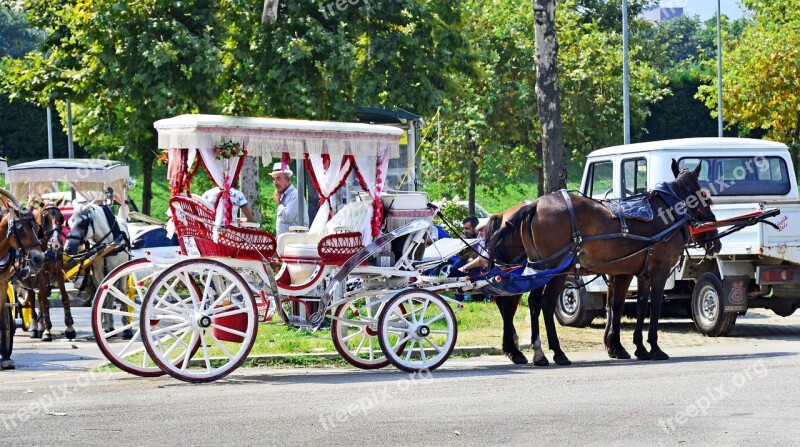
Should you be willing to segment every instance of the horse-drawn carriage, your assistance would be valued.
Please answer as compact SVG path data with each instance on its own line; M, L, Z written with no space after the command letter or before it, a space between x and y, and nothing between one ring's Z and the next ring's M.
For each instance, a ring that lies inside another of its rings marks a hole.
M441 365L454 349L457 331L453 307L459 304L435 291L475 287L468 279L438 278L431 284L420 273L443 259L423 259L427 235L436 208L430 207L425 192L387 192L385 182L388 160L396 156L402 131L394 127L363 124L198 115L185 115L156 122L160 147L168 149L172 198L170 202L171 222L181 247L181 262L151 258L128 263L109 275L98 290L93 320L98 342L110 361L126 371L141 375L157 375L164 371L181 380L203 382L224 377L243 362L256 339L257 323L278 315L286 324L317 329L329 318L335 349L350 363L361 368L380 368L391 363L406 371L432 370ZM311 226L276 236L264 231L235 224L227 198L245 156L260 156L266 166L275 158L302 160L321 199L320 208ZM199 163L223 192L217 204L207 204L190 192L191 178ZM232 142L236 152L220 157L213 147L220 142ZM346 204L339 203L340 189L359 189Z

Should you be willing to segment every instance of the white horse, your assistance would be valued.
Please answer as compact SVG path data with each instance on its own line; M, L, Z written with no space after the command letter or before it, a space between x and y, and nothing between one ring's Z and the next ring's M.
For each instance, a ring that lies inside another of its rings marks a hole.
M129 248L130 236L126 221L123 217L126 213L121 209L118 216L114 216L109 206L90 203L80 204L74 201L73 206L74 212L69 221L70 231L64 251L71 256L77 254L84 243L90 243L90 250L99 245L97 244L125 243L125 249ZM99 287L106 275L118 266L129 260L129 255L127 251L121 250L104 256L97 256L91 266L91 279L95 287ZM113 323L109 321L104 326L108 325L107 330L111 330ZM123 337L130 338L126 332Z

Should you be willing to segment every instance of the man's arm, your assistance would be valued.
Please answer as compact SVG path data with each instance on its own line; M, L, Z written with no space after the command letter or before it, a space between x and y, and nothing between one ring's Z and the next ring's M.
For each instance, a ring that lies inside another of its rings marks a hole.
M279 204L277 208L277 215L279 219L284 222L295 222L297 219L297 209L298 195L295 189L292 194L288 194L284 193L284 197L286 200L286 204Z

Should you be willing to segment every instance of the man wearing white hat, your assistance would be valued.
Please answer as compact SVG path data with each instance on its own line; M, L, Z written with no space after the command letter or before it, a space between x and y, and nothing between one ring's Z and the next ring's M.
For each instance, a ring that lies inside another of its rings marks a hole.
M283 167L281 162L275 163L271 174L275 188L274 198L277 204L276 235L288 232L290 227L301 225L298 210L298 190L292 185L291 180L293 173L288 166ZM307 211L303 222L308 225Z

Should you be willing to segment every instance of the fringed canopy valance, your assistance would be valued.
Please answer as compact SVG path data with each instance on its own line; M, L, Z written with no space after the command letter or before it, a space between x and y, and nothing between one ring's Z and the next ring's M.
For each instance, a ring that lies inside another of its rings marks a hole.
M40 195L54 190L54 183L63 182L72 185L78 191L102 191L109 186L113 188L116 194L122 195L126 187L126 183L130 177L129 168L127 164L118 161L99 159L45 159L36 161L22 163L9 167L6 176L6 183L10 185L12 193L19 197L26 194Z
M230 140L241 144L251 156L261 156L267 164L274 158L280 158L283 153L287 153L293 158L301 158L306 154L344 153L359 156L375 156L388 147L388 157L393 158L399 157L399 141L404 132L397 127L356 123L347 123L266 118L234 117L215 115L192 114L173 117L155 122L154 126L158 132L158 147L164 149L184 148L191 149L211 148L217 142Z

